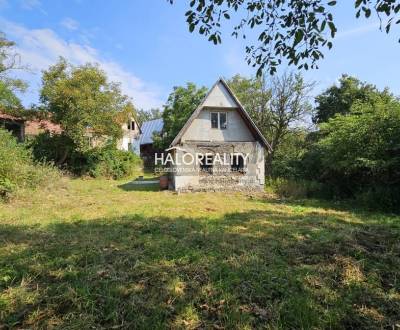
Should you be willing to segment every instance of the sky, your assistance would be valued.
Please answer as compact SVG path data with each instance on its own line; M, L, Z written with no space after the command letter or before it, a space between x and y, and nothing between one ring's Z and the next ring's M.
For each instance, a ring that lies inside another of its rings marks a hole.
M244 47L250 41L232 38L228 28L224 29L222 44L216 46L197 34L189 33L184 14L188 7L188 1L176 0L173 6L166 0L121 0L117 1L99 0L0 0L0 30L6 34L7 38L16 42L22 63L27 70L19 70L13 74L26 80L29 84L29 90L21 97L25 106L38 102L38 93L40 86L41 71L54 64L60 55L77 65L89 62L98 63L112 81L120 82L122 91L131 97L136 107L146 109L163 106L174 86L183 85L189 81L209 87L220 77L228 78L236 74L252 76L256 70L246 64ZM333 50L325 50L325 58L319 62L320 69L303 72L307 81L316 81L316 86L312 94L316 95L337 81L342 74L351 74L380 88L389 87L394 94L400 95L400 26L394 27L389 35L379 31L378 17L368 19L355 19L354 0L341 0L333 12L338 31ZM297 70L293 67L282 67L281 70Z

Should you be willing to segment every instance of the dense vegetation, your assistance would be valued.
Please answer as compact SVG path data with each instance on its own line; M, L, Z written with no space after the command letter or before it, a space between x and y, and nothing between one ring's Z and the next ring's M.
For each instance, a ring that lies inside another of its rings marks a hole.
M43 73L39 105L28 111L23 108L16 92L25 90L26 82L12 78L11 72L20 67L18 57L14 50L14 43L0 35L0 112L28 119L45 119L61 126L61 133L44 132L25 144L17 144L16 140L8 133L1 131L0 197L7 198L20 188L36 188L46 177L47 173L57 173L54 165L75 175L87 175L95 177L119 178L139 173L141 162L138 156L117 149L116 142L122 135L121 125L131 116L135 116L135 110L129 98L122 94L118 84L108 82L106 74L95 65L88 64L75 67L62 58L58 62ZM96 140L96 149L91 145L89 139ZM54 177L48 174L48 181Z
M350 77L344 77L340 87L329 88L323 95L324 102L320 102L317 108L320 120L325 114L325 109L329 118L318 126L318 130L309 131L293 130L286 140L273 165L273 177L285 178L297 181L304 185L304 180L313 181L306 190L308 195L330 198L349 198L356 199L367 207L377 207L382 209L399 211L400 199L399 189L400 179L400 101L386 90L382 92L378 92L375 87L368 87L369 92L364 91L366 84L360 84L355 94L348 93L349 86L343 81L357 81ZM349 104L348 110L343 113L332 114L332 109L344 109L337 106L345 102ZM325 99L330 99L324 108ZM316 98L321 101L322 97Z
M0 199L9 199L18 189L31 188L37 188L52 183L60 178L59 174L52 166L39 163L35 163L29 151L24 145L17 143L16 139L7 131L0 129Z

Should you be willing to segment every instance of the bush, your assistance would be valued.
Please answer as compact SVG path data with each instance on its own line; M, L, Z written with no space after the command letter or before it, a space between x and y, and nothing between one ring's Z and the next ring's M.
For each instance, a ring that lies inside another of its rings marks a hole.
M133 175L141 171L142 163L141 159L136 155L130 152L118 150L114 145L108 145L101 148L94 148L85 153L86 168L84 170L85 173L93 177L101 177L117 179Z
M142 170L142 162L140 157L130 152L118 150L115 144L111 141L104 146L94 148L86 150L79 150L69 138L64 135L52 135L47 132L39 135L30 143L34 157L38 160L56 163L60 167L75 175L81 176L88 175L96 178L101 177L117 179L135 174Z
M400 186L393 187L381 186L372 187L358 193L355 197L357 204L358 204L365 208L374 210L389 211L400 212Z
M315 181L287 179L279 178L269 179L266 184L280 197L297 199L312 198L324 198L327 193L323 185Z
M7 131L0 129L0 195L2 199L7 199L15 193L17 189L24 188L35 188L57 178L58 173L52 166L40 163L35 163L29 150L22 144L17 143L16 139Z

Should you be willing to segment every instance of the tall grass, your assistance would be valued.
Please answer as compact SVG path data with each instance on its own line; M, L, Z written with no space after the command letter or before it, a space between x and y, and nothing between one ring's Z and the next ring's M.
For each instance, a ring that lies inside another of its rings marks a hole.
M49 164L39 163L34 162L30 152L23 144L19 144L13 136L6 130L0 129L0 196L2 200L7 200L14 195L19 189L34 189L40 186L43 186L57 180L60 176L59 172L54 167Z

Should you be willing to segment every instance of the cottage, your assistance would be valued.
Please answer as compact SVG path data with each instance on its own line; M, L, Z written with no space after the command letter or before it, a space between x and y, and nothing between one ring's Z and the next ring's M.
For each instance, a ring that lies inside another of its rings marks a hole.
M265 149L269 149L268 143L229 87L223 79L219 79L209 91L200 105L193 113L169 147L169 159L155 160L170 163L170 188L177 191L260 190L264 188L264 159Z

